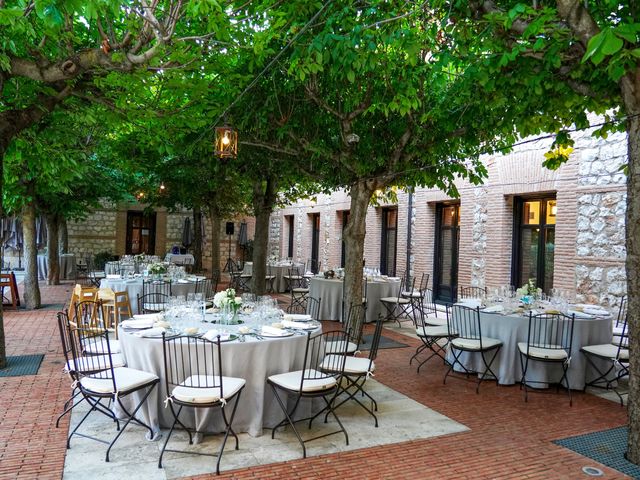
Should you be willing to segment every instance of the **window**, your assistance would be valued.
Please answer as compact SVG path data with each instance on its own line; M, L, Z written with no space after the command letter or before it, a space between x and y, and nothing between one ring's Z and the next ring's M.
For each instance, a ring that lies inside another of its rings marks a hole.
M533 278L536 286L548 293L553 287L554 255L555 239L555 228L557 209L556 199L551 197L529 199L515 198L514 244L512 274L512 282L517 288L523 285Z
M318 273L319 269L319 248L320 226L320 213L314 213L310 214L312 226L311 247L311 260L310 265L307 266L309 270L313 273Z
M436 208L435 246L434 253L434 299L445 302L454 302L458 279L458 260L459 238L460 216L460 204L438 204Z
M294 255L293 249L294 250L294 215L285 215L285 222L287 226L287 257L292 259Z
M346 210L342 212L342 231L341 254L341 262L340 266L343 268L345 267L346 253L344 238L344 232L349 220L350 211Z
M134 255L143 253L152 255L155 254L155 240L156 218L156 213L145 214L145 212L139 211L127 211L127 231L125 253Z
M382 211L382 230L381 249L380 270L383 275L396 276L396 262L397 240L397 208L384 208Z

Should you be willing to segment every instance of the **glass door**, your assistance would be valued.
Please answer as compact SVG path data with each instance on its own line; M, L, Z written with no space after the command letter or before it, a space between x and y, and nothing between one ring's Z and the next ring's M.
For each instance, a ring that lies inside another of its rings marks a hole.
M395 276L396 272L397 233L397 208L384 208L382 211L382 233L381 248L380 271L382 275Z
M147 254L151 255L155 254L155 242L156 216L155 212L148 213L140 211L127 211L127 232L125 252L130 255L143 254Z
M434 255L434 299L446 303L454 302L456 293L458 272L458 252L459 242L460 208L459 204L448 205L440 204L436 208L436 231Z
M315 213L311 215L312 226L311 263L310 267L311 272L315 274L318 273L319 259L319 248L320 226L320 213Z
M537 287L548 293L553 287L554 258L555 242L555 228L557 209L557 204L555 198L549 198L527 199L517 198L515 203L516 211L514 234L514 246L512 272L512 282L517 289L533 279Z

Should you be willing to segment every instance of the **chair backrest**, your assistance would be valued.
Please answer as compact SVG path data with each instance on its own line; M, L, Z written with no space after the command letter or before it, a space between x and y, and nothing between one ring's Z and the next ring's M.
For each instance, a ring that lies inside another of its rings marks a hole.
M173 388L182 384L191 388L220 388L220 398L224 397L222 378L223 370L219 336L213 342L204 338L189 336L166 337L163 333L163 349L165 372L165 386L168 393L172 392Z
M482 339L480 316L479 307L473 308L455 304L447 307L447 316L448 332L450 337L456 337L476 340L480 340L480 345L482 349Z
M422 294L427 288L430 276L430 274L422 272L419 288L419 290Z
M163 293L156 292L150 293L140 296L139 294L137 299L138 307L138 311L141 313L154 313L158 312L163 311L170 300L170 296Z
M629 335L627 327L628 327L626 316L624 320L618 327L622 329L621 330L619 336L618 333L614 333L612 343L617 346L616 360L621 358L621 352L626 351L627 354L624 357L624 361L628 363Z
M63 354L65 358L65 365L70 366L69 371L75 381L75 371L76 371L73 354L73 348L74 335L72 332L67 311L57 312L57 320L62 346Z
M300 391L303 391L305 382L322 380L332 377L337 378L337 385L339 385L344 372L348 343L350 335L349 331L338 330L325 332L321 334L313 336L311 332L307 332L307 342L303 366L303 374L301 378ZM327 352L326 345L332 345L331 351L332 355L326 355ZM322 369L319 368L322 363Z
M626 323L627 311L627 297L626 295L621 298L618 314L616 321L616 327L620 327L623 323Z
M555 350L565 350L570 357L572 348L574 321L576 315L552 314L546 313L535 315L530 313L529 320L527 347L527 352L533 347Z
M430 314L434 314L437 318L437 313L438 313L436 305L433 299L433 290L426 287L421 291L420 303L421 301L421 316L426 316Z
M210 279L211 296L215 295L217 291L218 286L220 279L220 270L215 268L212 272Z
M69 322L71 334L76 336L77 340L71 342L76 375L80 378L85 377L89 377L102 380L110 380L112 384L113 392L117 392L117 387L112 362L104 359L110 359L112 354L107 330L103 328L97 327L86 326ZM85 354L85 351L89 345L92 352L100 352L100 355ZM82 389L82 384L79 384Z
M371 362L376 359L382 334L382 330L384 322L384 317L380 317L376 320L374 333L372 338L368 357Z
M458 294L457 298L475 298L482 299L486 297L487 293L486 287L463 286L458 288Z
M103 310L101 300L91 301L93 300L86 300L76 303L74 320L79 326L94 327L104 327L102 316Z
M317 298L309 297L307 300L307 312L313 320L319 320L319 315L321 300L321 298Z
M405 281L403 287L404 285L404 287L402 291L406 292L411 293L414 291L415 285L415 277L413 277L409 280L411 281Z
M349 331L349 337L350 341L357 345L359 345L361 341L366 311L363 304L354 303L350 305L348 313L348 319L345 325L345 331Z
M143 295L154 293L158 293L166 295L171 297L171 290L172 284L171 280L143 280Z

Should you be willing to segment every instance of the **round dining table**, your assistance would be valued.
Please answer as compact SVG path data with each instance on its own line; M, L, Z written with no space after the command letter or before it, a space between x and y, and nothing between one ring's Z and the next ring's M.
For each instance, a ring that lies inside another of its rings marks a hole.
M521 314L505 315L497 313L480 312L480 317L482 336L501 340L503 344L491 368L498 378L498 383L504 385L520 383L522 375L522 369L517 342L527 342L529 317ZM581 346L611 343L612 337L612 324L609 318L596 317L588 318L575 317L570 365L567 374L571 389L584 389L585 383L585 375L590 374L588 363L580 350ZM562 370L560 365L541 362L531 362L527 372L527 378L544 382L556 383L562 377ZM485 368L479 353L464 353L460 357L461 361L468 369L481 372ZM485 355L488 360L492 357L493 351Z
M60 278L66 280L76 280L76 258L75 254L59 254L59 264ZM47 254L39 254L37 257L37 262L38 280L47 280L48 272Z
M144 277L137 276L132 278L123 278L118 275L110 275L100 281L100 288L109 288L115 292L127 291L129 298L133 315L139 313L137 302L138 295L143 296L143 283ZM171 289L172 296L186 296L190 293L195 293L197 281L206 278L201 276L197 276L184 279L180 279L172 282Z
M325 320L335 320L342 321L343 280L339 279L327 279L323 277L314 277L310 279L309 296L313 298L321 298L319 318ZM382 278L374 280L367 280L367 295L366 322L375 322L380 314L385 317L386 313L379 299L386 297L393 297L399 295L400 285L400 279L390 278Z
M246 334L243 338L221 343L221 352L224 375L242 378L246 381L232 426L236 432L245 432L252 436L261 436L264 427L272 427L282 420L283 414L266 379L272 375L301 369L304 362L307 338L306 332L299 332L286 337L270 338ZM120 327L119 338L122 351L127 367L133 368L156 374L161 380L140 411L141 418L153 429L155 439L161 427L170 427L173 421L172 413L165 403L167 393L165 376L162 338L149 338L141 337L142 333L127 331ZM196 426L200 432L219 432L224 430L224 425L219 412L214 409L186 409L181 415L181 420L190 427ZM204 324L211 328L219 328L232 333L239 326L229 325L219 326ZM143 393L132 395L133 399L124 399L132 404L140 401ZM322 330L319 325L312 335L318 334ZM312 408L310 404L301 407L305 410Z

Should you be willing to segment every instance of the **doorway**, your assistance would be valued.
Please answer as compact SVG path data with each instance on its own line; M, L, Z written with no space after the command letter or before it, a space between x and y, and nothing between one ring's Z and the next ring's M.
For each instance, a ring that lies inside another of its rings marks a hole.
M127 229L125 253L130 255L143 254L147 254L151 255L155 254L156 212L147 213L142 211L127 211Z
M436 208L436 228L434 260L434 299L441 302L450 303L455 301L458 277L458 258L459 238L460 216L460 204L438 204Z

